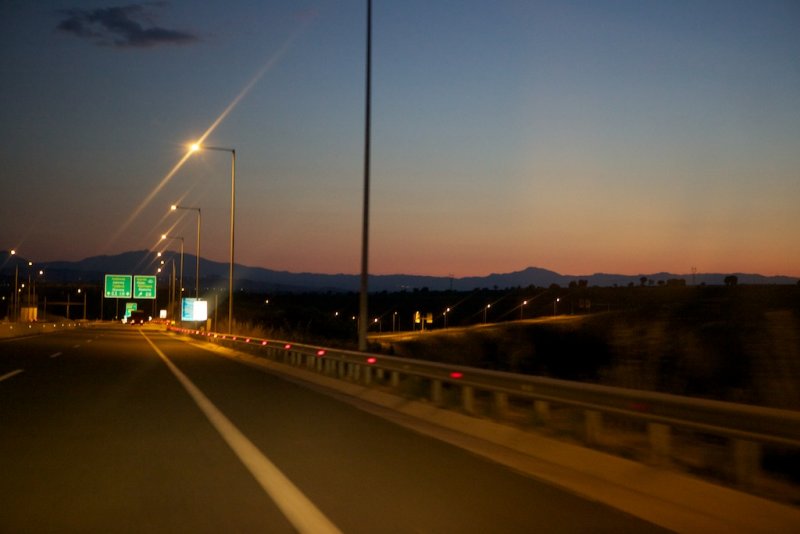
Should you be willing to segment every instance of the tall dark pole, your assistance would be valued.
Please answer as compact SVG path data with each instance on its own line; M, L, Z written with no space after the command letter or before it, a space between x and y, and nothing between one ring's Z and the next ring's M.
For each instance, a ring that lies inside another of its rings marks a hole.
M370 171L370 146L371 106L371 44L372 0L367 0L367 22L366 65L365 118L364 182L362 237L362 254L361 263L360 298L359 345L359 350L367 351L368 305L368 258L369 224Z
M228 313L228 333L232 334L233 318L233 287L234 265L235 208L235 188L236 166L236 149L230 148L203 146L198 143L191 145L190 150L193 152L205 149L210 150L230 152L232 157L231 162L231 200L230 223L230 250L229 273L229 290ZM199 270L199 233L200 223L198 218L198 253L197 264ZM198 277L198 283L199 285L199 274Z
M233 318L233 301L234 295L233 291L234 263L234 240L235 232L234 228L235 218L235 184L236 154L235 149L231 149L232 158L231 163L231 202L230 225L230 248L229 271L229 290L228 313L228 334L232 334Z
M14 322L18 321L19 315L19 299L18 276L18 265L19 264L15 265L14 292L14 305L13 307L14 311L14 315L12 321Z
M201 208L198 207L197 210L198 215L197 222L197 234L196 257L196 283L195 298L199 300L199 289L200 271L201 251L200 247L201 229Z

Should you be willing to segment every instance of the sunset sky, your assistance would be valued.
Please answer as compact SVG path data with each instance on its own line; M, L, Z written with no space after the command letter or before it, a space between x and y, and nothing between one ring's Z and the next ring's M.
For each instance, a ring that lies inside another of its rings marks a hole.
M374 0L371 254L372 273L474 276L538 266L565 274L731 272L800 275L800 1ZM225 263L229 247L230 153L207 151L186 157L187 144L207 134L205 144L237 149L236 262L292 272L358 273L360 264L363 169L366 0L183 1L143 2L5 0L0 7L0 250L13 249L32 261L70 260L160 246L157 239L164 232L185 236L187 251L194 252L196 215L189 211L169 213L170 203L202 208L202 256Z

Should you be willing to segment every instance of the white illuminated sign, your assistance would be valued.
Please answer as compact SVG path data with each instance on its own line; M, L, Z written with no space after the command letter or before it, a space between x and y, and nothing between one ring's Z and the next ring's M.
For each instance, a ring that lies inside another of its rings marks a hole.
M193 298L184 298L182 301L182 321L207 321L207 301Z

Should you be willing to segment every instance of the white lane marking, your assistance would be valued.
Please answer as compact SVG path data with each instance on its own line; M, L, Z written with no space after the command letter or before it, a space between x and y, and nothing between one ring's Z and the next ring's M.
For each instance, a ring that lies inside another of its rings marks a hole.
M78 348L82 345L79 344L76 344L75 346L74 344L72 348Z
M140 329L141 334L163 361L193 399L200 409L265 491L273 500L296 529L301 533L340 533L341 531L238 429L168 358Z
M62 355L62 352L57 352L55 353L50 355L49 357L52 358L56 358Z
M12 371L1 376L0 377L0 382L5 381L3 380L9 379L18 374L23 372L25 370L21 369L16 369L18 370Z

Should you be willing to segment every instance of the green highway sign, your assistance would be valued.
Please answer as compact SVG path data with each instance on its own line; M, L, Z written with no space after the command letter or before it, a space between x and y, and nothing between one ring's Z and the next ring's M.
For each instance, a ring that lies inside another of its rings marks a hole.
M134 298L143 299L156 299L156 276L152 275L138 275L133 277L134 293Z
M132 294L132 275L105 275L104 294L105 298L131 298Z
M127 302L125 305L125 313L124 317L126 318L130 317L131 313L139 308L136 302Z

